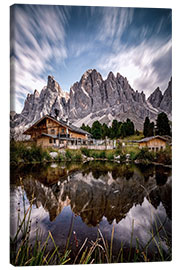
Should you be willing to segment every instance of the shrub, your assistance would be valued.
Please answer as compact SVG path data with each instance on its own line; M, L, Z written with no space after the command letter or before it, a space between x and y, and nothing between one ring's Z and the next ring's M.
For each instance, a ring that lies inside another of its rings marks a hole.
M70 150L66 150L66 151L65 155L66 159L72 159L72 154Z
M107 152L107 156L106 154L108 160L113 160L114 158L114 156L112 152L108 153Z
M137 155L138 154L132 151L128 154L130 154L130 158L132 161L136 159Z
M82 155L80 150L76 151L72 156L72 160L79 161L83 160L82 159Z
M120 157L120 161L123 162L126 160L126 154L121 154Z
M155 154L154 152L150 152L147 148L142 148L138 154L137 152L137 155L133 158L136 160L146 161L144 162L148 161L153 161L155 158Z
M122 154L122 149L121 148L117 148L115 151L115 155L117 156Z
M159 164L160 163L167 165L171 165L172 163L172 154L171 149L166 148L165 150L160 151L156 153L156 160Z
M100 151L99 156L99 158L103 158L102 159L106 158L106 152L104 151Z
M92 151L91 154L92 157L95 158L99 158L99 155L97 151Z
M28 146L21 142L12 142L10 145L10 162L16 164L17 164L21 162L28 163L37 162L41 162L44 160L50 160L51 158L49 155L48 151L43 149L41 146L37 146L34 144L30 146Z
M50 161L51 159L51 158L48 151L46 150L44 150L42 155L42 159L45 161Z
M88 157L90 157L90 150L87 148L81 148L81 150L82 154Z

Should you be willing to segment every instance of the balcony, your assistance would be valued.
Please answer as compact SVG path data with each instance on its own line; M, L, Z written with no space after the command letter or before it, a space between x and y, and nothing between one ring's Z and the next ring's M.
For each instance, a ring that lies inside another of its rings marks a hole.
M57 138L70 138L70 134L66 134L58 133L57 136Z

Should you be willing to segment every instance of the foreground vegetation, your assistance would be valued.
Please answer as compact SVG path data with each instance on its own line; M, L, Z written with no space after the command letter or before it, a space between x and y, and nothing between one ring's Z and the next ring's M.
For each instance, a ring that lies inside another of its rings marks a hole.
M132 244L134 229L134 221L132 221L132 229L129 248L125 247L123 242L121 242L118 253L114 254L113 250L114 236L115 229L112 226L111 237L109 242L104 237L102 233L98 228L95 242L86 238L81 246L76 245L78 241L75 234L73 233L74 215L72 217L68 235L66 241L66 245L63 251L56 244L51 232L49 230L47 238L43 241L41 240L41 236L39 232L38 224L36 221L36 229L32 231L32 223L31 214L34 198L30 201L30 205L26 210L25 205L25 194L23 194L24 215L21 219L20 214L20 209L18 212L18 224L16 234L10 238L10 262L15 266L24 266L47 265L79 264L106 263L140 262L159 261L167 261L171 260L171 242L170 237L166 232L164 226L156 216L158 222L155 222L155 228L152 227L149 233L149 240L144 244L140 243L139 239L136 237L136 244L134 247ZM164 242L168 248L168 252L165 252L162 247ZM149 248L152 243L154 246L154 253L150 252ZM35 233L35 240L32 242L31 233ZM164 237L159 237L162 230L164 233ZM75 253L72 249L74 243L76 247Z
M151 162L159 163L167 165L171 165L172 159L172 155L170 147L165 147L167 149L156 152L150 152L148 149L144 148L140 150L136 144L127 144L123 148L120 144L116 149L110 150L91 150L86 148L82 148L78 150L72 150L68 149L64 150L56 150L52 148L45 149L41 147L34 144L28 145L22 142L12 142L10 146L10 163L14 165L22 164L22 163L26 164L31 163L39 163L55 161L79 161L95 159L95 160L100 159L110 160L114 160L122 162L129 161L143 163L153 163ZM52 152L56 154L55 156L50 155Z

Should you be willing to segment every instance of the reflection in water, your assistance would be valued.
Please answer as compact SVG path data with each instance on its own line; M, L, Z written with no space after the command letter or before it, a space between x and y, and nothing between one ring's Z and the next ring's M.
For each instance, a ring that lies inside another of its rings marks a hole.
M89 162L82 164L77 164L71 163L51 165L44 167L38 166L15 169L13 167L13 173L11 176L12 192L16 190L21 185L19 179L22 179L25 192L27 197L27 201L31 200L33 193L35 198L35 208L45 212L42 221L42 225L48 229L53 230L58 242L67 232L67 226L69 226L69 221L72 211L77 216L75 226L80 239L84 235L88 235L92 236L94 229L100 226L102 231L107 232L107 238L111 231L111 224L115 224L116 230L115 239L120 242L119 234L123 240L129 242L131 235L132 223L132 219L135 219L134 239L138 236L142 242L146 240L147 236L147 230L149 230L149 224L154 221L152 218L152 210L164 219L168 218L167 226L169 231L171 227L171 169L158 166L154 166L138 167L130 165L105 162ZM146 234L143 233L142 226L146 227ZM61 236L60 236L57 228L61 228ZM48 213L49 219L45 214Z

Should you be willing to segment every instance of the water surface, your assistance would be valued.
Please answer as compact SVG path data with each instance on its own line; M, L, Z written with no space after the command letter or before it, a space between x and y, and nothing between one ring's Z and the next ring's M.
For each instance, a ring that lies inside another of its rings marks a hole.
M113 244L113 250L114 254L118 253L122 241L124 246L128 248L131 240L133 226L133 232L132 245L135 247L138 239L141 245L145 245L152 236L151 231L162 224L164 229L160 231L161 239L171 238L171 169L159 166L138 166L127 164L121 164L114 162L91 161L84 163L55 163L47 165L32 165L16 168L11 168L11 235L14 235L17 229L17 222L18 210L23 216L23 195L25 199L26 209L33 195L35 198L32 211L32 240L35 235L35 231L36 227L40 228L41 237L46 238L49 230L51 232L57 245L62 249L65 247L70 227L73 226L73 233L71 239L71 247L75 253L87 237L89 241L97 239L98 227L106 240L110 241L113 225L115 229ZM157 252L157 248L152 242L149 248L150 252ZM162 243L164 251L167 252L166 239Z

